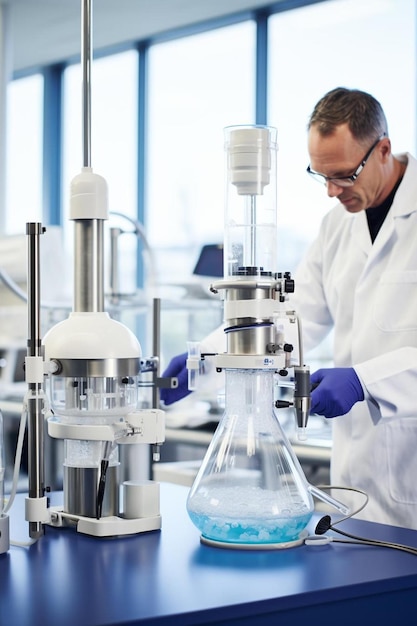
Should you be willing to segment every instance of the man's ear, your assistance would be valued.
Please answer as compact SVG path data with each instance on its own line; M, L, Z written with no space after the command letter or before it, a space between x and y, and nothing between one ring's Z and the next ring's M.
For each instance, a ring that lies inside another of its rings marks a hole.
M386 162L391 153L391 143L390 139L387 137L382 139L380 144L379 149L383 162Z

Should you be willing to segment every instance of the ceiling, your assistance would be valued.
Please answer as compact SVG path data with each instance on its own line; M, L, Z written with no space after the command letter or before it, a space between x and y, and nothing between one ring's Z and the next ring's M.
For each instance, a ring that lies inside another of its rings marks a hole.
M92 0L93 30L93 48L97 50L129 41L148 38L172 29L254 8L258 8L277 3L262 0ZM81 0L0 0L0 5L3 9L2 22L6 29L11 71L30 69L42 64L57 62L79 55L81 43Z

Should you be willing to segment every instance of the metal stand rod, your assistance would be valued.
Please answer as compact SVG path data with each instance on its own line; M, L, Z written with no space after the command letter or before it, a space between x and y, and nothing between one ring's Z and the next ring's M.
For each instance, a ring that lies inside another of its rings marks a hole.
M158 298L153 298L153 355L157 357L156 366L154 373L154 383L152 387L152 406L158 408L159 406L160 396L159 389L156 383L160 372L160 356L161 352L160 339L160 332L161 300Z
M103 250L104 228L102 219L80 219L74 221L74 312L104 312L104 271ZM92 64L92 0L81 0L81 51L82 81L83 163L83 168L91 168L92 164L91 147L91 86Z
M41 383L28 382L28 466L29 498L42 498L45 492L44 477L44 417L43 413L44 403ZM41 357L40 309L40 270L39 237L46 231L40 223L27 223L25 231L28 236L28 334L27 357ZM44 531L43 523L37 522L29 522L29 534L31 538L36 539L43 535Z
M91 77L92 55L92 0L81 0L82 4L81 13L81 27L82 31L81 36L81 55L83 82L83 163L84 167L91 167Z

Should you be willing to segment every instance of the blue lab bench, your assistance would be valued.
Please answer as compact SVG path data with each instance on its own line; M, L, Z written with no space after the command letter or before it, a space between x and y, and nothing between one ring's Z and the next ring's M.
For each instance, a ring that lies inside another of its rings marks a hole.
M12 546L9 552L0 556L0 626L91 626L144 624L185 626L193 624L244 625L341 625L358 626L365 624L391 625L400 619L402 624L416 624L417 594L417 556L392 549L331 543L325 546L303 546L275 551L223 549L200 544L199 534L186 513L187 487L162 483L161 488L162 530L125 538L99 539L79 534L70 529L46 528L45 536L29 548ZM417 546L417 532L372 523L350 520L340 527L362 536ZM23 541L27 538L27 524L24 519L24 496L19 494L11 510L11 539ZM52 494L52 503L59 504L62 494Z

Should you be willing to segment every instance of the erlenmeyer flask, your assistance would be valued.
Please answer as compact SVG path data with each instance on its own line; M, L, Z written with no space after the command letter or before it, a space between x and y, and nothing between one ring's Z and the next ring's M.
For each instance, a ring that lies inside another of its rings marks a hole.
M187 509L191 520L201 533L201 540L212 545L242 548L280 548L301 543L306 533L305 529L313 513L314 505L304 473L275 415L273 399L273 371L254 369L226 369L225 412L219 424L188 496Z

